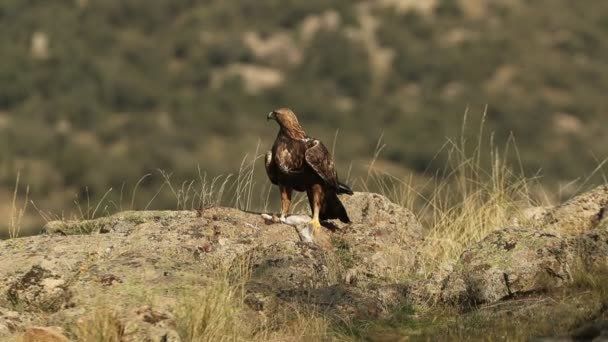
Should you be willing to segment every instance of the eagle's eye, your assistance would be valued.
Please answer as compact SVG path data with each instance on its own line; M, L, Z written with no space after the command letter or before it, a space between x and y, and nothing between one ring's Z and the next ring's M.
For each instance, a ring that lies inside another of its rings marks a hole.
M277 112L275 111L270 112L267 116L267 120L277 120Z

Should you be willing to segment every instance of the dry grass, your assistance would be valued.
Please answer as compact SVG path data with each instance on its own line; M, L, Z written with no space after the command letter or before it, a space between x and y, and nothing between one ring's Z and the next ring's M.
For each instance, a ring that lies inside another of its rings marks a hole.
M239 317L242 310L243 301L242 300L243 295L241 287L232 285L227 279L219 279L214 281L201 292L194 294L189 294L180 300L176 312L177 330L181 337L185 341L235 341L240 339L239 337L243 335L243 325Z
M464 147L451 144L448 152L450 162L442 178L435 185L433 193L427 204L419 214L421 218L426 218L430 229L426 238L426 244L422 253L426 260L427 272L433 271L438 266L455 259L470 245L479 241L494 230L503 228L519 215L521 209L529 206L532 201L529 194L528 179L512 171L507 162L495 149L491 153L491 166L489 171L485 171L481 164L480 153L476 151L477 157L468 157ZM505 150L504 157L509 154Z
M425 275L429 275L448 262L456 260L466 247L481 240L493 230L503 228L515 218L520 216L520 210L533 204L529 189L534 180L525 177L520 166L517 171L509 162L509 156L515 155L517 160L518 152L513 139L508 141L505 148L501 151L494 145L493 136L489 136L489 143L484 142L483 119L479 128L478 139L470 149L471 143L464 138L466 114L462 130L462 138L458 141L448 140L437 156L444 154L447 161L444 168L428 178L427 182L415 183L412 177L401 180L374 169L371 163L367 182L363 183L366 190L378 189L381 193L414 212L428 230L421 253ZM378 143L378 152L384 146Z
M78 321L72 332L77 341L90 342L122 342L126 334L124 325L121 321L117 313L108 308L101 304L91 315L82 318Z
M334 323L331 322L320 313L310 312L301 312L299 308L295 307L290 307L283 310L262 324L260 329L255 333L253 340L261 342L266 341L278 342L317 341L327 341L346 340L342 338L333 329Z
M252 314L246 315L245 305L239 289L225 282L221 281L205 288L205 293L184 297L180 303L176 312L177 330L183 341L201 342L209 341L312 341L333 340L334 333L330 322L320 314L300 312L298 308L289 308L283 310L272 317L265 317L260 314Z
M182 340L199 342L210 341L234 341L241 340L248 335L247 325L243 321L243 315L245 307L245 284L250 279L251 271L251 255L247 255L234 262L232 267L220 266L213 273L204 289L194 289L186 290L179 299L175 311L176 328Z
M260 313L254 313L248 310L244 301L245 297L244 289L241 284L235 284L224 278L215 280L201 292L185 294L180 300L175 313L178 332L183 341L193 342L220 341L310 341L336 340L337 336L332 328L332 323L321 314L300 311L299 307L290 307L281 309L271 317L267 317Z
M19 207L17 201L18 196L19 192L20 182L20 174L18 172L16 180L13 196L11 204L11 208L8 226L9 236L11 238L15 238L19 236L21 229L21 225L25 212L27 211L29 195L29 186L26 187L25 197L23 205Z
M207 286L203 289L189 290L183 293L178 302L175 311L176 328L182 340L189 342L220 341L310 341L336 340L337 336L333 331L331 322L319 313L302 311L299 307L292 306L279 308L277 312L269 317L261 313L252 312L245 303L246 293L245 285L250 278L251 272L251 255L238 260L232 268L219 268L211 278Z

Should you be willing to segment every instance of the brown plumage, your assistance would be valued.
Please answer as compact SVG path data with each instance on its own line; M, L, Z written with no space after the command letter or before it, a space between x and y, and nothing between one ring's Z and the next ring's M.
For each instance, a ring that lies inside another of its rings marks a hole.
M332 156L322 142L307 135L299 123L296 116L290 109L282 108L268 114L268 120L276 120L280 127L279 132L271 150L267 152L265 160L266 171L272 183L279 186L281 194L281 216L282 220L288 214L293 190L307 193L309 203L313 216L313 232L320 227L320 221L332 219L338 219L348 224L350 220L344 207L338 198L338 194L352 194L352 190L347 186L339 182Z

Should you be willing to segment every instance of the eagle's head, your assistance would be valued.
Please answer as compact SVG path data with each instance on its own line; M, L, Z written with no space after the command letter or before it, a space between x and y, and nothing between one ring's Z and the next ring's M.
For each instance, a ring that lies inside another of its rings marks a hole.
M297 118L295 114L291 109L287 108L279 108L269 113L267 117L267 120L275 120L281 125L287 124L291 122L298 122Z
M291 109L285 108L281 108L275 110L271 112L267 115L267 120L274 120L280 125L281 129L293 138L298 139L303 139L306 135L303 129L299 123L297 118L295 114Z

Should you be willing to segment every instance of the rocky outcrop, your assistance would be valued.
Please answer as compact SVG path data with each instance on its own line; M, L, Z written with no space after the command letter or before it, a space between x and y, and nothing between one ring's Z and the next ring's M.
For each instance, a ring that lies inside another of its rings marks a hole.
M608 268L608 220L606 220L595 229L568 239L569 247L572 252L573 259L583 267L592 270L595 268Z
M511 227L495 231L463 252L460 258L425 278L419 274L425 233L416 217L409 211L377 194L362 193L341 197L353 223L329 222L321 235L323 244L307 242L306 227L309 217L292 215L284 224L271 224L260 215L229 208L210 208L200 211L131 211L93 220L73 222L50 222L43 228L43 235L0 241L0 338L21 332L22 337L43 335L51 341L59 340L75 332L44 327L79 327L99 321L96 311L104 307L118 332L135 341L180 341L175 314L179 296L186 291L203 292L217 281L217 273L229 274L245 269L237 278L242 279L247 323L280 316L294 307L323 314L331 320L382 318L402 305L413 301L421 305L440 302L467 308L545 291L569 284L579 268L587 270L608 266L608 219L605 214L608 188L599 187L555 208L533 208Z
M467 307L494 302L522 295L540 292L568 284L572 279L572 273L581 269L590 270L599 267L608 267L608 220L606 213L608 202L608 186L600 186L561 205L553 208L535 208L523 219L531 226L518 226L495 231L483 240L467 249L460 257L451 273L444 279L440 293L440 301Z
M69 326L86 320L101 303L108 305L131 330L130 335L156 341L175 336L173 313L180 290L186 288L204 289L220 269L229 270L246 263L252 270L245 285L247 306L253 316L266 316L293 305L342 317L379 317L406 300L407 291L402 281L402 269L415 269L417 261L416 248L422 237L422 227L411 212L376 194L357 193L343 199L353 221L349 226L335 222L326 230L333 247L328 250L301 241L296 228L282 224L266 224L261 215L228 208L210 208L200 212L178 211L123 212L110 217L78 222L51 222L45 226L44 235L0 241L0 309L6 308L6 318L0 317L0 336L24 330L28 326ZM142 297L148 305L142 308Z
M494 232L482 241L467 249L460 257L453 270L443 282L439 300L466 308L482 304L486 304L530 294L539 293L566 285L572 281L574 272L591 272L595 269L606 269L608 265L608 222L595 229L575 236L561 237L550 232L519 227L506 229Z
M561 286L570 279L568 264L569 258L568 242L548 232L522 228L509 228L504 230L496 231L479 243L466 250L460 258L453 271L445 281L441 295L444 302L454 303L464 306L474 306L480 304L494 302L519 295Z
M552 208L539 209L531 218L529 224L544 230L553 232L564 235L574 235L586 232L597 227L600 223L608 218L608 185L602 185L590 191L577 196L563 204Z
M341 229L334 234L334 247L343 258L351 259L352 266L347 270L351 276L351 283L355 279L360 282L379 280L388 281L389 278L404 280L406 275L412 272L417 268L418 256L417 248L423 237L423 227L412 212L391 202L381 195L364 193L356 193L352 196L343 198L344 205L348 208L350 217L353 223Z

